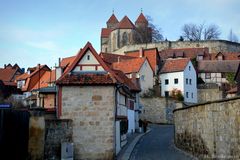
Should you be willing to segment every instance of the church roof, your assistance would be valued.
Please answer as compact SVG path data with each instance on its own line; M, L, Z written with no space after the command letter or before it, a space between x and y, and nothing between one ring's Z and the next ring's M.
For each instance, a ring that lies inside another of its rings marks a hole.
M112 30L113 29L107 28L102 28L101 33L101 37L104 38L108 38Z
M144 13L141 13L135 22L135 24L138 23L148 23L148 22L144 15L142 14Z
M124 17L119 23L116 28L119 29L131 29L135 28L135 26L127 16L124 16Z
M112 24L116 23L120 23L119 22L114 14L113 13L109 19L108 19L107 23L114 23Z

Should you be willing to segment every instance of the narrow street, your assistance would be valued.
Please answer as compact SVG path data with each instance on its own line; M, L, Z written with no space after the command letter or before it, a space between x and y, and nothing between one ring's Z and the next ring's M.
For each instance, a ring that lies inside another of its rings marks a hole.
M173 140L174 134L174 126L172 125L150 125L149 127L151 128L151 132L145 135L136 145L134 149L130 158L132 160L188 160L192 159L192 158L175 148Z

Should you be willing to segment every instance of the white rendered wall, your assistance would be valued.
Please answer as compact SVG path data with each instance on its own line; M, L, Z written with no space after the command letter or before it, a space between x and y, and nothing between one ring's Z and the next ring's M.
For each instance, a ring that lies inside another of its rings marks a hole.
M139 76L141 89L142 90L141 93L142 93L146 92L149 88L153 88L154 80L153 76L153 72L147 60L145 60L145 61L141 68L139 72ZM145 78L142 78L143 77Z
M165 97L165 91L169 91L169 95L170 93L173 89L175 89L180 90L183 94L184 92L183 72L171 72L173 73L168 73L160 74L161 86L161 96ZM169 80L169 84L167 85L165 85L165 79L168 79ZM174 79L178 78L176 79L178 79L178 84L174 84Z
M197 79L196 72L191 62L189 62L184 71L184 101L187 102L193 103L197 103ZM188 84L186 84L186 79L188 79ZM188 98L186 95L187 91L188 93ZM189 83L190 81L191 78L191 84Z

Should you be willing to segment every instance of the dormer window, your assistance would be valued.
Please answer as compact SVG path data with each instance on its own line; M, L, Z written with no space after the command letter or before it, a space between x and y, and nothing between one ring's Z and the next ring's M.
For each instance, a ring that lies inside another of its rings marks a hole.
M90 55L87 55L87 60L90 60Z

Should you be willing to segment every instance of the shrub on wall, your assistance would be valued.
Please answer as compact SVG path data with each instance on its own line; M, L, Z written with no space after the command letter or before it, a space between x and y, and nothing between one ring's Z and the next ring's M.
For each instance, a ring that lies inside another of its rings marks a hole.
M176 89L173 89L170 93L170 97L179 101L183 101L184 99L183 95L181 91L182 90L179 90L175 88Z

